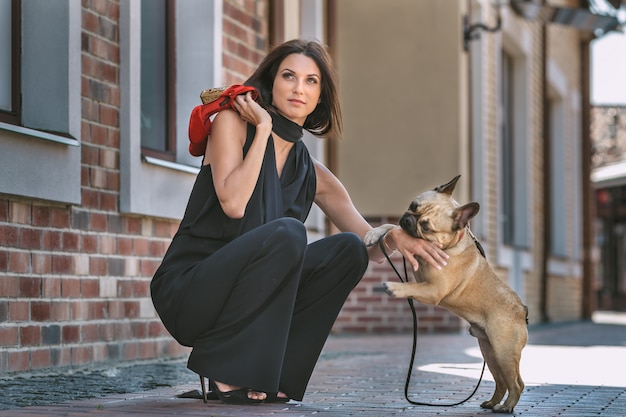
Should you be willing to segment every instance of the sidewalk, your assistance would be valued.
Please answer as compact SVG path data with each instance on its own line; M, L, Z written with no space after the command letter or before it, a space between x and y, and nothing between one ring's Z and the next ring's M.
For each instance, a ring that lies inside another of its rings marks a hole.
M162 388L147 392L111 396L56 405L36 406L0 411L2 417L53 416L179 416L250 417L277 416L294 417L319 415L327 417L363 416L368 417L415 416L479 416L492 415L491 410L481 410L479 404L491 396L494 384L487 370L477 394L466 403L455 407L414 406L405 401L403 392L412 342L411 335L377 336L331 336L316 367L303 402L297 403L245 406L226 406L214 400L205 405L201 400L175 398L176 394L199 388L199 384ZM523 352L522 373L526 388L515 410L515 416L626 416L626 315L605 313L596 315L595 321L535 326L531 327L529 343ZM417 343L416 366L409 391L413 401L447 404L460 401L471 393L480 374L482 362L476 340L468 334L420 336Z

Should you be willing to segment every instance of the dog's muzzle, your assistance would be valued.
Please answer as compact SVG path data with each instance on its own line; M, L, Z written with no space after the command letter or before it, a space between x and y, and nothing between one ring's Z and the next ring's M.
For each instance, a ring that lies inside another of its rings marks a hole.
M405 213L401 218L399 222L400 226L404 230L412 236L419 237L417 234L417 219L415 215L409 213Z

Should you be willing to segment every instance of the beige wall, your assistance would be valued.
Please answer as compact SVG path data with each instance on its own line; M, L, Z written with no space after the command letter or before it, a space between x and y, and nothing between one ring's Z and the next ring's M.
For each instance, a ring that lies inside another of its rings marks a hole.
M338 68L345 127L344 136L338 146L338 175L347 187L358 209L366 216L399 215L406 209L411 199L420 192L446 182L459 173L464 176L455 193L459 201L467 200L470 181L467 163L467 81L466 58L462 48L461 18L464 2L432 0L342 0L336 2L337 26L335 54Z

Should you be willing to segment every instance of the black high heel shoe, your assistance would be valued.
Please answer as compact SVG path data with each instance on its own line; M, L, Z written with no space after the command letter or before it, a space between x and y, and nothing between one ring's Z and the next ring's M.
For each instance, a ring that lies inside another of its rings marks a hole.
M245 405L260 404L266 400L260 400L249 398L248 394L251 390L248 388L240 388L235 390L227 391L220 391L214 381L209 380L209 387L213 393L217 394L221 402L225 404ZM204 381L201 376L201 383L203 394L206 399Z

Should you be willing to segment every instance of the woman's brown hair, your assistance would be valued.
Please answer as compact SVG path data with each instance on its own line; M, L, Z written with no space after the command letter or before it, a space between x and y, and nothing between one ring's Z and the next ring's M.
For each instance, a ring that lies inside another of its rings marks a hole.
M340 137L342 129L342 122L338 96L336 76L331 57L326 47L319 42L314 40L294 39L281 44L272 49L259 65L255 71L244 84L256 87L259 92L261 104L270 110L276 111L271 104L273 100L272 93L273 85L279 66L286 57L292 54L302 54L314 60L321 73L321 87L320 102L305 121L303 127L318 136Z

